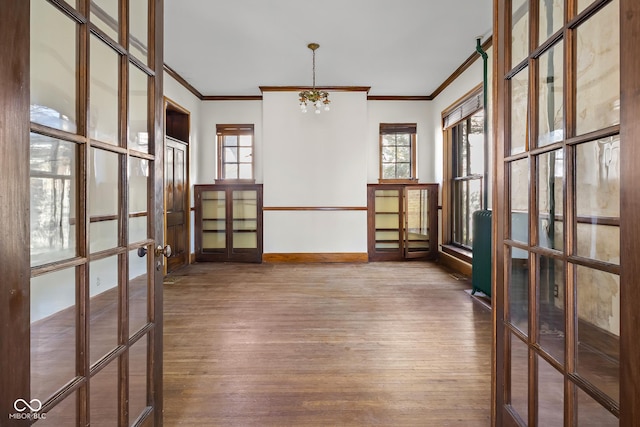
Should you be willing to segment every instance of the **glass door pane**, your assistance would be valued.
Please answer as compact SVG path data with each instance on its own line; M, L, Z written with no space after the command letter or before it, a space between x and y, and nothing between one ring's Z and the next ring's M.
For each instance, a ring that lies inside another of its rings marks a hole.
M226 253L226 195L224 190L218 191L202 191L202 252L209 252Z
M233 199L232 212L233 216L232 221L233 232L232 243L232 252L241 249L257 249L258 241L258 225L257 191L253 190L238 190L236 191L232 190L232 201Z
M408 259L426 255L430 250L430 231L429 216L430 195L428 188L411 188L407 187L405 190L405 228L404 232L405 238L405 255Z
M31 122L73 133L77 132L77 89L78 85L77 54L77 24L58 10L49 1L31 1L30 68Z
M31 133L30 144L30 238L31 265L35 266L76 257L76 225L77 221L76 202L77 191L76 184L77 144L34 133Z
M76 320L78 311L76 304L76 268L70 268L31 278L31 361L31 399L38 399L43 402L66 384L76 377L77 324Z
M91 14L91 22L95 24L101 30L115 41L119 42L119 12L118 7L119 3L118 0L91 0L90 6Z
M401 191L396 189L391 190L375 190L375 247L376 251L390 251L397 252L400 248L400 203Z

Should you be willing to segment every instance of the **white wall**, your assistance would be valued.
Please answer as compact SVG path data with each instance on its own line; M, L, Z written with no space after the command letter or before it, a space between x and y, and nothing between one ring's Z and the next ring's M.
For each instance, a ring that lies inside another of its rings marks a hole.
M254 124L254 177L257 183L262 183L262 101L256 101L201 101L201 113L200 130L201 140L198 145L198 155L195 160L198 164L198 172L191 184L213 184L217 176L217 157L216 124Z
M264 207L366 207L367 161L367 101L365 92L331 92L332 108L329 112L303 114L298 107L298 92L264 92L263 97L263 155ZM268 211L264 212L264 253L334 252L367 252L366 211Z

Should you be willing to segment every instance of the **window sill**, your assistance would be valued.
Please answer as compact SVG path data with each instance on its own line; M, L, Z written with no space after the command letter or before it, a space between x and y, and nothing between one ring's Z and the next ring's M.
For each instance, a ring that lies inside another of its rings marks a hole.
M380 184L414 184L418 183L418 179L412 178L414 179L379 179L378 182Z
M255 179L217 179L213 182L215 182L215 184L255 184Z
M446 245L441 245L442 252L457 258L467 263L471 264L473 260L472 251L466 249L461 247L449 244L444 244Z

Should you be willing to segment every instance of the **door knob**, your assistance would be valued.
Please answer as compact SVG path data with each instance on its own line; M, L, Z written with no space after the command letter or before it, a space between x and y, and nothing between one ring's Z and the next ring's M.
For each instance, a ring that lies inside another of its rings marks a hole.
M155 250L155 255L158 256L164 255L167 259L168 258L172 255L172 250L169 244L163 247L162 245L158 245Z
M147 253L147 248L145 247L139 247L137 251L137 255L140 257L144 257Z

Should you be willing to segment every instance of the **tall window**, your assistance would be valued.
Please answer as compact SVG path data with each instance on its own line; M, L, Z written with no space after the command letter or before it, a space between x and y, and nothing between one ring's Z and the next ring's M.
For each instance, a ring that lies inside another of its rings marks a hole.
M253 181L253 150L254 128L254 124L244 124L240 125L217 125L218 157L218 180L246 180Z
M416 124L390 124L380 123L380 181L411 181L416 180Z
M471 116L458 123L452 130L453 136L453 211L453 233L452 237L453 243L472 248L472 216L474 212L483 208L484 135L483 131L484 111L480 110Z
M451 158L450 187L450 243L468 249L472 249L473 231L472 215L476 211L485 208L483 199L485 159L484 152L484 111L482 107L482 90L473 93L444 115L444 125L449 135Z

